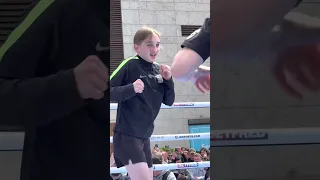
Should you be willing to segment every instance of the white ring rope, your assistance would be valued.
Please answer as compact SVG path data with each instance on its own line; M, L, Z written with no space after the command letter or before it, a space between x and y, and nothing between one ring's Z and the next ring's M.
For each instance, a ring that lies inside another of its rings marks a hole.
M210 139L210 133L195 133L193 134L177 134L159 135L153 135L150 137L150 141L169 141L186 140L204 139ZM111 135L110 139L110 143L114 142L113 141L113 137Z
M251 129L229 130L211 130L211 134L212 136L210 140L211 144L211 147L240 146L248 146L257 145L255 146L264 145L287 145L292 144L290 145L299 144L320 144L320 128L287 128L285 129Z
M177 102L175 103L171 106L167 106L163 104L161 105L161 109L167 109L184 108L206 108L210 107L210 102ZM116 103L110 103L110 110L116 110L118 106L118 104Z
M153 165L153 171L157 171L173 169L186 169L197 168L201 168L210 167L210 161L206 161L204 162L199 162L185 163L181 163L163 164L157 164ZM125 173L127 172L125 168L125 167L118 168L114 167L111 167L110 170L110 174L115 173Z

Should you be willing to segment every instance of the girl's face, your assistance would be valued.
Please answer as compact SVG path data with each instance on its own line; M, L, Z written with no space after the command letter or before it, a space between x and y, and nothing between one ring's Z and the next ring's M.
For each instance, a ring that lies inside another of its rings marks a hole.
M160 50L160 40L159 36L155 35L151 35L143 41L140 45L135 44L134 47L134 48L138 55L144 59L145 60L149 62L153 62L155 61L158 54Z

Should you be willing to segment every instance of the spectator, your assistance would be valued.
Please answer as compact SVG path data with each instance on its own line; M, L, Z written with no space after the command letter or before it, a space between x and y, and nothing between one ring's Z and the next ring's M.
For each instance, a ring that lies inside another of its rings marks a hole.
M168 163L172 163L172 153L168 153Z
M174 163L175 158L177 157L177 153L175 152L173 152L170 160L172 160L170 161Z
M201 154L206 153L207 149L204 147L203 146L200 150L200 154L203 155Z
M183 152L187 150L187 148L183 147L181 147L181 151Z
M202 149L201 147L200 153L203 158L204 161L209 161L209 157L210 151L204 147Z
M157 171L153 171L153 180L176 180L176 178L174 174L169 170L165 170L159 171L159 170ZM164 163L162 162L162 158L160 156L160 158L156 155L154 155L153 158L153 164L160 164Z
M191 152L189 149L189 155L188 153L189 159L188 157L188 162L194 162L194 155L196 152L191 150Z
M163 164L168 164L169 162L168 157L168 153L166 152L162 152Z
M174 170L173 172L175 176L177 179L178 180L191 180L191 178L190 174L187 169L176 169L178 170ZM180 155L178 155L175 160L175 163L182 163L182 156Z
M188 170L190 173L192 180L205 180L205 176L206 172L205 168L191 168L193 169L188 169ZM200 154L198 153L194 153L194 162L202 162L202 159Z
M187 150L183 152L182 157L182 162L188 162L189 156L189 154Z
M155 146L153 150L155 152L160 152L160 148L156 146Z
M152 154L155 154L159 152L155 149L153 149L152 152Z
M208 158L207 151L202 151L201 154L203 161L208 161L209 159Z
M161 159L162 163L163 161L163 157L161 152L155 152L157 153L153 153L152 156L156 158Z
M169 154L172 152L170 151L172 150L168 149L165 151Z
M180 147L178 146L175 148L175 152L178 154L182 154L182 151Z
M207 158L210 162L210 150L207 150Z

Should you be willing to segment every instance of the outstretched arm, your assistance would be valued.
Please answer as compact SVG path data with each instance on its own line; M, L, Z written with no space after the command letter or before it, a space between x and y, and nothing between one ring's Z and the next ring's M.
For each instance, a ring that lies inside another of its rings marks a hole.
M199 67L210 55L210 18L207 18L201 28L195 31L185 39L181 46L183 48L175 55L171 68L172 76L176 79L182 81L189 81ZM208 68L200 68L199 71L204 69L208 70ZM206 72L210 74L210 69Z

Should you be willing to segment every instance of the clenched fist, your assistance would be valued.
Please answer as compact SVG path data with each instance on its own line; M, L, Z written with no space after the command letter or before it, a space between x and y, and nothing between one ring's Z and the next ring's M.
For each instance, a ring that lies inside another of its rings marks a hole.
M105 66L97 56L88 56L86 59L75 68L74 69L74 73L75 79L77 86L78 91L82 99L94 99L96 100L104 97L104 93L107 89L108 88L109 76L108 68Z
M137 79L133 84L134 90L136 93L142 93L144 89L144 84L142 80L141 79Z
M171 78L171 70L170 66L166 65L163 65L163 63L160 67L160 73L162 77L166 80L170 80Z
M297 84L301 85L306 89L317 93L320 89L320 44L309 44L307 45L302 45L288 48L280 54L276 64L274 68L274 73L277 80L284 89L288 94L299 99L303 99L303 92L298 91Z
M198 90L203 93L207 92L205 91L210 91L210 75L205 75L207 76L199 76L195 82L195 85Z

